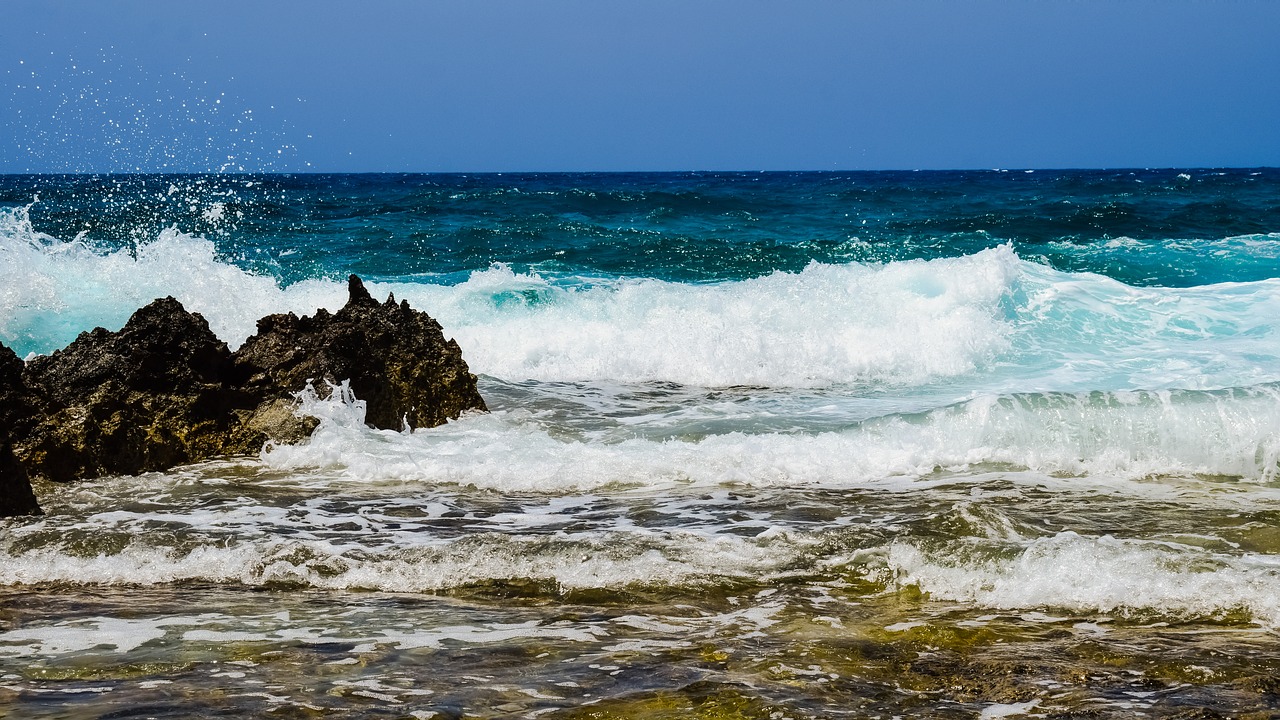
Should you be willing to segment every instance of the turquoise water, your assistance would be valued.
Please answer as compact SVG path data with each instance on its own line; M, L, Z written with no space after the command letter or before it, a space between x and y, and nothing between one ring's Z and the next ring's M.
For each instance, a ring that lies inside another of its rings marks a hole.
M309 443L150 475L38 489L46 517L0 521L0 709L21 717L212 716L224 712L385 717L1121 717L1270 711L1280 699L1280 170L863 173L256 176L3 176L0 182L0 340L24 354L52 352L95 324L117 329L140 304L173 294L236 347L265 313L340 307L349 271L431 313L460 344L492 412L409 435L366 429L355 405L302 397L302 409L323 420Z

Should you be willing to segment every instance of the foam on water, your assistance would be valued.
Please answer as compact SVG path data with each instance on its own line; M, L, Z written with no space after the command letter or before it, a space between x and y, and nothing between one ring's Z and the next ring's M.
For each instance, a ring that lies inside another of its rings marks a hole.
M995 548L980 544L949 543L932 549L908 542L893 543L887 550L887 566L899 585L914 585L938 599L1003 609L1063 608L1076 611L1111 612L1155 611L1172 615L1205 618L1221 617L1230 612L1247 611L1257 623L1280 626L1280 566L1273 555L1225 555L1165 542L1085 536L1069 531L1024 542L1017 548Z
M1150 281L1180 279L1198 284L1218 283L1235 279L1272 277L1280 254L1280 232L1241 235L1215 239L1185 238L1141 239L1124 236L1088 243L1057 241L1049 243L1046 248L1065 261L1075 264L1086 263L1093 266L1126 268L1126 276Z
M37 628L23 628L0 633L0 657L28 656L39 655L46 656L80 652L106 646L112 647L114 652L120 654L127 653L140 646L164 636L166 621L143 621L98 617L88 622L66 623Z
M970 258L899 262L881 266L812 264L800 273L778 272L751 280L710 285L679 284L655 280L621 280L565 287L535 275L521 275L501 266L476 274L456 288L397 288L397 296L423 296L423 302L457 338L478 371L508 379L571 380L598 378L635 382L662 380L701 386L757 385L798 387L844 382L920 383L982 369L1007 348L1009 329L1002 306L1021 261L1005 248Z
M1135 288L1100 275L1063 272L1020 259L1008 245L962 257L870 264L825 265L814 263L798 273L779 272L751 280L697 286L641 279L590 282L516 273L502 266L475 273L459 285L398 285L383 287L430 311L461 344L474 370L508 380L662 382L708 387L747 385L789 388L844 386L917 387L940 384L986 392L1053 391L1231 387L1280 380L1280 336L1272 329L1280 311L1280 279L1187 288Z
M570 626L548 626L535 621L520 623L495 623L479 626L454 626L423 628L408 630L387 628L368 636L355 636L325 628L303 628L294 626L288 613L249 619L250 624L264 629L256 632L227 631L216 628L247 620L214 613L196 616L172 616L141 620L121 620L109 618L91 618L0 633L0 656L19 657L45 657L95 650L100 654L108 647L111 654L123 654L172 633L185 643L279 642L285 640L309 643L345 643L370 648L380 645L392 645L398 649L438 648L451 641L479 645L507 642L517 638L550 638L579 642L593 641L606 633L601 629Z
M275 613L231 615L217 611L194 614L164 614L129 620L94 617L39 623L20 630L0 632L0 657L44 658L85 653L110 662L110 656L127 654L156 641L204 646L237 643L299 643L349 647L349 657L333 664L359 662L358 657L381 647L409 650L419 648L436 649L510 644L521 639L594 644L611 653L683 646L725 634L754 637L775 623L781 603L762 602L757 606L724 612L651 618L634 615L590 619L524 620L459 623L457 617L432 615L409 622L385 617L372 608L358 608L344 612L314 611L304 607ZM645 631L671 632L685 639L673 642L640 638ZM248 669L259 664L251 660L228 661L227 665ZM376 681L366 680L355 684L378 688ZM418 690L418 694L432 694L430 690Z
M728 581L765 582L790 577L862 575L889 592L911 585L937 600L1003 610L1065 609L1073 612L1211 619L1242 613L1258 624L1280 628L1280 566L1273 555L1225 551L1159 539L1084 535L1070 530L1045 535L1032 525L1013 523L985 498L961 513L980 527L970 536L938 538L935 529L883 543L849 548L858 527L775 530L748 537L715 528L623 528L538 534L474 531L457 538L443 538L421 528L387 535L362 530L329 538L280 535L289 523L257 525L224 537L185 533L178 540L156 532L114 550L87 551L63 530L50 543L37 547L55 518L16 528L0 549L0 581L7 585L152 585L192 581L240 585L419 593L444 591L497 582L540 583L559 591L645 587L696 587ZM0 657L9 642L31 647L38 640L40 653L70 652L99 644L102 640L62 633L21 630L0 634ZM129 531L146 518L93 518L98 534ZM156 635L120 622L98 629L146 641ZM187 519L201 523L198 509Z
M475 371L511 379L569 380L599 378L627 381L665 380L708 386L747 384L797 386L849 381L911 383L970 372L985 364L1008 345L998 305L1019 262L1007 251L992 259L895 263L884 267L815 265L801 274L778 273L751 281L718 285L686 285L650 280L555 284L536 275L519 275L502 266L474 273L462 285L371 284L376 293L392 291L436 316L462 345ZM219 259L213 242L170 228L132 250L101 252L77 241L63 242L32 230L27 207L0 214L0 250L6 258L0 339L22 351L49 352L96 325L118 328L136 308L159 296L174 295L189 309L205 315L214 331L234 348L253 332L258 317L275 312L312 313L317 307L338 308L346 298L341 283L308 280L282 289L273 278L255 275Z
M508 380L653 382L662 381L705 387L748 385L787 388L817 388L854 385L901 388L942 384L987 392L1052 391L1230 387L1280 380L1280 336L1272 329L1280 311L1280 279L1185 288L1136 288L1100 275L1063 272L1020 259L1008 245L962 257L870 264L812 265L798 273L779 272L749 280L700 285L645 279L594 281L516 273L503 265L475 273L458 285L400 284L374 286L429 310L459 342L475 371Z
M363 426L360 406L336 393L327 401L305 393L302 411L322 419L308 444L268 448L262 462L277 471L304 471L321 483L342 480L366 483L407 481L463 485L508 491L565 492L609 486L682 484L770 486L853 485L924 476L940 469L955 471L995 464L1045 472L1136 478L1171 475L1230 476L1262 483L1275 481L1280 468L1280 387L1266 385L1221 391L1199 391L985 396L924 413L877 417L836 432L745 434L740 432L661 441L635 438L612 443L563 436L526 411L514 410L465 417L444 427L410 433L371 430Z
M614 588L648 584L674 586L726 578L765 579L793 562L804 545L777 538L752 539L687 531L659 533L636 530L629 532L556 534L553 538L483 533L452 541L403 535L405 547L366 547L350 538L285 540L263 537L170 546L134 542L117 551L86 555L76 551L73 543L59 542L33 550L13 552L11 547L0 547L0 584L19 585L62 583L85 585L152 585L193 580L259 586L284 584L327 589L359 589L395 592L430 592L496 581L543 581L559 589Z
M1021 390L1090 390L1230 387L1278 380L1275 368L1280 364L1280 336L1275 331L1275 319L1280 313L1280 279L1241 283L1227 283L1179 289L1132 287L1100 275L1061 272L1027 262L1019 295L1018 332L1014 340L1015 349L1006 360L1017 365Z

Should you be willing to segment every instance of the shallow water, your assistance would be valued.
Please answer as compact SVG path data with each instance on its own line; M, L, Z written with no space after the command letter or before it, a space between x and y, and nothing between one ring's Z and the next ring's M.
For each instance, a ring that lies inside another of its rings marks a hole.
M1027 708L1048 716L1170 714L1192 707L1234 713L1274 708L1280 660L1274 627L1280 620L1280 491L1214 479L1092 480L992 469L849 487L762 487L674 482L659 488L606 487L587 493L504 492L399 481L349 484L281 473L249 460L205 464L179 473L101 481L45 493L47 517L13 522L6 538L0 641L1 700L15 717L212 717L235 711L253 715L541 717L976 717Z

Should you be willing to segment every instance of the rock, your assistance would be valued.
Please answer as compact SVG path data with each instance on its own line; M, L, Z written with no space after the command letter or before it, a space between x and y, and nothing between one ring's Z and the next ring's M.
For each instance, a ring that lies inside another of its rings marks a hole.
M259 451L267 441L282 444L297 444L305 441L319 424L317 418L297 415L298 402L291 397L263 401L251 413L238 412L240 419L240 427L229 440L225 454L250 454Z
M99 328L82 334L66 348L28 362L23 376L42 403L41 419L28 436L15 442L18 455L31 473L59 482L111 474L133 474L162 469L222 454L227 439L239 420L233 411L251 400L235 389L235 367L228 347L213 334L203 316L188 312L172 297L157 300L136 312L118 333Z
M334 315L320 309L314 316L274 315L259 320L257 334L247 340L235 354L236 365L248 378L246 389L266 399L290 398L311 381L322 394L328 389L321 381L335 383L348 379L355 396L367 403L366 422L376 428L400 430L405 426L423 428L438 426L468 410L487 409L455 340L445 340L441 326L424 312L414 310L405 302L397 304L392 297L382 304L372 298L359 278L349 276L349 302Z
M35 420L35 408L22 376L24 364L10 348L0 344L0 517L23 515L37 515L41 513L24 467L19 463L12 449L13 438L26 433Z
M0 444L8 444L15 438L26 434L39 417L38 402L24 378L24 362L9 348L0 343Z
M0 446L0 517L42 514L31 486L25 469L19 462L13 452L11 444L5 443Z
M314 316L274 315L259 320L258 332L234 354L213 334L204 318L170 298L158 299L135 313L118 333L99 328L82 334L66 348L24 364L9 349L0 359L0 391L12 394L12 412L0 406L0 428L7 429L8 443L0 442L0 502L12 496L15 508L22 508L21 488L29 486L21 472L59 482L108 475L155 471L219 456L258 453L266 442L295 443L306 439L319 421L296 416L297 395L311 382L323 393L333 383L349 380L352 391L367 404L367 422L378 428L431 427L485 406L456 342L445 339L439 323L405 303L374 301L357 277L350 276L350 301L335 314L320 309ZM14 471L3 463L15 455Z

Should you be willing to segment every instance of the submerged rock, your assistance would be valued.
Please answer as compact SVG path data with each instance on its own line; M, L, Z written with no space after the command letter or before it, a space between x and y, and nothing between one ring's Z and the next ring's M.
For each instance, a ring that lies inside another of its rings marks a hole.
M204 318L170 297L157 300L136 312L118 333L99 328L82 334L67 348L24 364L10 351L0 357L0 391L14 395L12 418L0 411L0 426L9 442L0 442L0 507L10 499L20 509L26 473L60 482L111 474L138 474L219 456L259 452L265 442L293 443L306 439L318 421L296 416L297 395L310 383L323 393L330 383L348 380L357 397L367 402L367 422L378 428L431 427L485 406L455 341L444 339L441 326L426 314L390 300L381 304L372 299L358 278L351 276L349 302L335 314L320 309L314 316L274 315L259 320L258 331L234 354L213 334ZM12 470L4 464L9 456L17 457Z
M412 309L406 301L396 305L393 296L382 304L372 298L357 275L349 277L349 302L335 314L320 309L314 316L272 315L259 320L257 334L249 338L235 354L236 366L249 377L245 388L266 399L287 399L311 381L322 394L328 389L321 381L335 383L348 379L355 396L367 403L366 423L381 429L424 428L438 426L468 410L487 409L455 340L445 340L441 326L425 313Z

